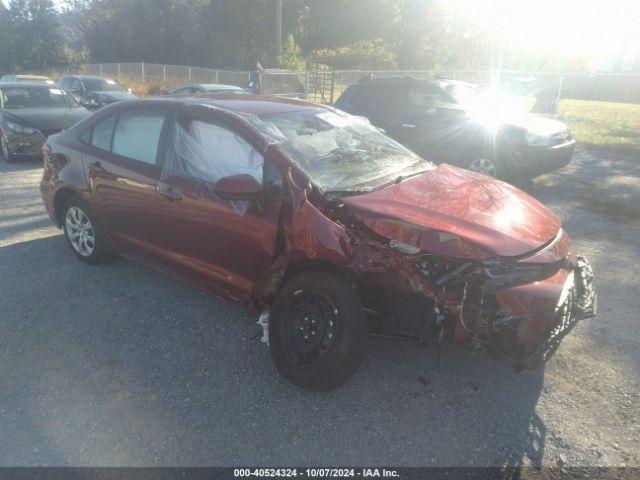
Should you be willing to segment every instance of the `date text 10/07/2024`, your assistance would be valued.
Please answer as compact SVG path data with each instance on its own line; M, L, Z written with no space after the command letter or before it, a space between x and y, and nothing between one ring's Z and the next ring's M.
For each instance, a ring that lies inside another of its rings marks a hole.
M233 470L234 478L272 478L283 477L296 478L296 477L309 478L398 478L399 474L396 470L383 468L362 468L358 469L350 468L306 468L302 469L290 468L238 468Z

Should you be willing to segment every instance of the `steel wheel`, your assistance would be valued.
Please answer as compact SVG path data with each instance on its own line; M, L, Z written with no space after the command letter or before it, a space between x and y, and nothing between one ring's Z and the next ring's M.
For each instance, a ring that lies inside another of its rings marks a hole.
M299 368L307 368L315 365L324 357L335 340L339 321L339 312L332 300L327 296L319 292L313 291L298 291L294 296L287 309L285 316L285 323L288 340L285 355L292 366Z
M494 161L490 159L486 158L479 158L474 160L469 164L468 169L469 170L489 176L495 178L497 175L497 169Z
M65 219L66 229L66 233L70 243L79 254L85 257L89 257L94 251L96 244L94 229L87 215L83 210L76 206L72 206L67 211Z
M8 163L10 154L9 153L9 149L5 138L3 134L1 132L0 134L0 153L2 154L2 158L6 161L7 161Z

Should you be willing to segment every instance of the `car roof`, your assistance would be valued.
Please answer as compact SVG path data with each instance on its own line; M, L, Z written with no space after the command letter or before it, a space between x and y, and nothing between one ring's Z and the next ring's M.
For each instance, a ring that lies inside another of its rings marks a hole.
M389 84L428 84L443 87L453 85L467 85L471 86L475 84L459 80L454 80L443 78L422 79L409 76L389 76L391 77L369 78L364 78L358 83L353 85L356 86L382 84L388 85Z
M20 74L16 75L12 75L16 78L19 79L48 80L52 80L50 77L46 76L32 75L24 74Z
M119 102L113 105L125 108L129 105L143 106L150 103L167 105L172 104L180 104L186 106L209 106L235 113L261 116L317 108L327 109L326 106L299 100L274 96L267 96L228 94L203 94L197 95L186 94L178 96L150 98Z
M104 76L88 75L69 75L62 78L71 78L86 79L90 79L111 80L115 81L113 78Z
M192 86L196 86L206 88L210 88L229 89L241 89L243 88L235 85L224 84L210 83L204 83L202 84L195 84Z
M49 84L33 82L0 82L0 88L9 88L7 87L16 88L48 88L46 89L53 88L59 88L54 84Z

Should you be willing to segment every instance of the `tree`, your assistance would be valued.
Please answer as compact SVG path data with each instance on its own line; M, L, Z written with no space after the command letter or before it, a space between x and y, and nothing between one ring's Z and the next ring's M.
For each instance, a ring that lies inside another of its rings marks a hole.
M9 72L13 70L14 66L13 56L11 54L11 40L10 19L8 11L0 1L0 43L3 47L0 50L0 75L4 72Z
M0 22L5 22L6 28L0 28L0 36L4 36L2 45L7 45L4 62L9 70L36 70L65 63L64 40L60 31L60 25L52 0L12 0L7 11L0 10Z

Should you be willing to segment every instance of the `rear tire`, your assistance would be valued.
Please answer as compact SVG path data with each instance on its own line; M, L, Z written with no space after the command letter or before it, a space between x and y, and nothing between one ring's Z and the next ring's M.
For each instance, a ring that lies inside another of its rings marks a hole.
M75 256L84 262L90 264L98 264L103 262L108 259L108 255L103 235L97 224L96 220L88 203L78 196L74 195L64 202L62 218L63 231L68 244Z
M337 274L324 271L308 271L295 276L283 286L273 303L269 323L269 339L271 355L278 370L287 380L301 387L318 391L328 391L339 387L345 383L355 371L364 356L367 330L363 308L352 286Z

